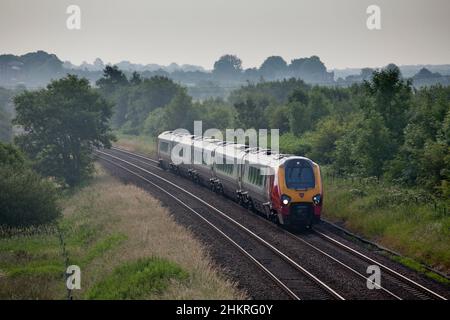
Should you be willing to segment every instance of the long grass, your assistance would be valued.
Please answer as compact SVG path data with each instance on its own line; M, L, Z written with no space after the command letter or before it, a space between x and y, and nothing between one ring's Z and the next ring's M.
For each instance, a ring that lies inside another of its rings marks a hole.
M324 217L343 225L344 227L357 233L418 262L431 266L436 269L448 274L450 270L450 214L447 203L442 200L434 199L431 195L420 190L402 188L372 179L348 178L346 179L325 175Z
M189 231L175 223L167 209L163 208L159 202L141 189L130 185L124 185L106 173L101 167L97 167L97 173L90 185L79 190L64 199L61 204L64 209L64 216L57 226L43 226L38 228L16 229L0 228L0 299L64 299L66 295L64 272L66 266L60 243L58 229L62 233L68 258L68 263L78 265L81 269L81 290L73 290L74 299L106 298L117 299L225 299L247 298L245 294L237 289L235 284L225 279L214 265L202 246ZM123 276L128 270L130 274Z
M126 149L130 151L138 152L144 154L151 155L155 155L157 151L156 138L151 136L141 135L137 136L133 135L128 135L120 133L116 133L117 141L115 144L116 145Z

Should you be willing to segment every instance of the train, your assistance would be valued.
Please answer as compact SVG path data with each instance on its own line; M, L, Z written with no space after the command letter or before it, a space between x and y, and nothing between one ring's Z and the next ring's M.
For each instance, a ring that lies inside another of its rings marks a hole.
M174 131L166 131L157 136L157 152L160 167L191 179L197 183L207 186L217 193L233 199L246 208L256 211L278 224L291 228L311 228L313 224L320 221L324 197L320 168L318 164L305 157L288 154L277 153L269 149L263 149L242 144L215 139L211 137L198 136Z

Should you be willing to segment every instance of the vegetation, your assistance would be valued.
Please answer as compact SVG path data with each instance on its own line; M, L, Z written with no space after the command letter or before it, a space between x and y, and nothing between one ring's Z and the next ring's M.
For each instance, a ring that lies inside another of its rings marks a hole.
M193 120L204 120L203 130L212 127L220 129L237 127L250 128L279 128L281 133L281 151L307 155L323 165L329 165L333 172L342 176L355 175L363 177L373 176L405 186L419 187L437 196L445 197L449 196L450 162L449 143L450 87L435 86L414 91L409 80L402 79L399 69L394 64L383 70L374 71L370 80L348 88L331 88L306 85L303 81L295 79L249 85L233 92L228 100L213 99L200 102L192 102L182 87L164 78L154 78L147 80L153 87L170 86L173 93L164 95L165 100L155 99L150 89L147 97L140 95L139 105L145 105L147 109L130 107L134 102L131 98L125 111L120 109L127 119L141 119L141 123L133 122L116 127L126 133L156 135L164 130L182 128L192 130ZM134 85L127 81L127 96L139 89L142 84ZM223 61L234 65L239 64L229 57ZM116 98L116 105L120 108L124 97ZM118 78L127 79L120 71ZM107 81L102 78L99 83Z
M385 69L373 72L366 82L346 88L332 88L312 86L296 79L251 84L231 93L228 100L212 99L201 102L194 102L183 110L184 119L204 120L203 130L216 125L219 129L236 127L251 128L280 128L280 147L282 152L305 155L320 163L326 174L335 178L325 180L325 217L343 224L349 228L421 262L448 272L450 264L448 254L449 204L450 154L449 150L450 87L435 86L414 90L409 81L402 78L398 68L392 65ZM146 122L160 124L139 132L141 136L122 136L119 143L129 148L143 152L154 151L153 136L164 130L178 128L183 122L170 126L162 120L168 106L159 108L157 114L149 113Z
M159 258L146 258L133 262L124 264L116 268L113 273L100 282L94 285L87 294L88 299L137 299L154 295L160 294L166 290L171 280L176 280L181 281L187 279L189 275L176 264L167 260Z
M59 232L63 236L69 264L75 264L81 267L81 290L73 290L74 299L211 299L226 299L245 298L244 294L238 291L233 284L224 279L212 263L210 258L204 254L203 247L193 237L189 231L175 223L166 209L162 208L159 202L141 189L118 182L98 167L94 178L89 186L76 190L62 199L60 204L64 211L64 215L57 225L45 225L37 227L17 228L0 228L0 299L63 299L68 295L65 286L64 272L66 267L59 238Z
M430 195L423 190L402 188L384 181L379 181L372 178L345 178L325 173L324 178L325 190L324 215L327 219L335 221L349 229L371 239L384 246L401 253L423 264L430 265L447 274L450 269L450 244L448 240L450 236L450 217L447 206L444 200L430 199Z
M60 216L61 212L57 204L58 197L58 193L54 184L32 171L23 154L18 149L11 145L0 143L0 226L15 227L22 227L34 225L39 225L52 222Z
M93 167L93 157L92 152L94 147L109 147L113 136L110 131L109 120L112 114L111 105L89 86L89 82L85 79L80 79L72 74L66 77L52 82L45 89L34 91L26 91L14 98L17 115L15 119L15 123L22 126L25 132L16 138L16 142L35 162L35 168L44 175L54 177L60 182L73 186L78 184L87 178L91 174Z
M0 88L0 142L11 142L12 138L12 130L11 119L14 113L12 102L12 97L21 90L9 90L4 88Z

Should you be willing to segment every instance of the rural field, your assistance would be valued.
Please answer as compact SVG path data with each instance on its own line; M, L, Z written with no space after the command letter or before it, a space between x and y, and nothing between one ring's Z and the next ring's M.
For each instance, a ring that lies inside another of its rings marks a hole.
M0 303L4 300L59 300L60 306L74 300L112 302L127 317L129 300L145 300L144 310L166 315L232 318L236 315L281 316L281 311L303 315L303 308L312 308L315 314L339 309L297 301L450 301L450 43L448 39L450 0L381 0L376 3L358 0L226 0L133 0L80 0L70 4L59 0L0 0L0 260ZM435 311L435 306L410 303L405 306ZM388 313L384 308L372 303L368 308ZM12 310L36 310L18 307L12 302Z
M82 289L72 291L73 299L246 299L246 294L237 289L235 285L222 277L220 271L211 261L201 244L193 238L189 231L174 222L169 211L147 193L131 185L124 185L108 174L100 166L96 166L96 174L88 185L73 191L62 199L63 216L60 221L53 225L23 229L2 229L0 240L0 299L65 299L67 295L64 274L66 260L58 235L62 234L68 264L77 264L82 270Z

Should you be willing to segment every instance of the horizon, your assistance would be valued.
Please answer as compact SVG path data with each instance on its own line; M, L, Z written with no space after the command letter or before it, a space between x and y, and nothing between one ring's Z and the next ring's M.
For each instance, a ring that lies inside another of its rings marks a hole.
M64 59L56 53L46 51L42 49L37 49L32 51L20 53L3 52L2 54L0 51L0 55L7 55L11 54L17 56L21 56L29 53L33 53L37 52L42 51L47 53L56 55L58 59L62 61L63 63L68 62L77 67L81 67L85 63L89 65L93 65L96 59L101 59L104 65L111 65L113 66L123 62L127 62L133 64L145 66L152 65L157 65L163 67L167 67L172 64L176 64L180 67L185 66L189 66L200 67L204 69L204 71L212 71L213 68L207 68L201 65L197 65L192 63L180 63L176 61L173 61L167 64L157 63L159 62L153 62L143 63L130 60L122 60L115 62L107 61L101 57L97 57L92 60L82 60L81 63L74 63L74 61ZM347 70L368 68L375 69L381 69L385 67L392 62L388 63L384 65L374 66L364 66L356 67L350 66L339 68L331 68L327 67L327 63L319 56L318 56L327 68L328 71L339 70ZM406 64L399 64L393 63L399 67L423 67L425 68L429 66L450 66L450 63L442 63L434 64L428 63ZM310 58L306 57L300 56L293 59L302 58ZM289 65L292 61L284 59ZM259 68L260 65L253 67L248 68ZM221 58L219 56L217 59ZM281 56L283 59L285 58Z
M450 64L450 43L446 41L450 26L450 20L445 16L450 10L450 2L444 0L420 1L399 0L394 2L386 0L375 1L381 10L381 30L368 30L366 9L373 2L366 0L351 0L342 5L331 0L309 1L284 0L261 3L255 0L239 3L234 0L224 2L217 0L200 0L185 2L155 0L151 1L135 0L125 3L101 0L94 2L83 0L76 1L81 10L81 30L68 30L65 23L69 15L65 12L71 1L65 0L44 0L29 2L25 0L4 0L0 5L0 34L4 51L17 55L39 50L54 53L62 60L78 65L85 61L89 63L98 57L113 64L125 61L141 64L152 64L167 65L171 63L196 65L210 71L215 61L223 54L234 54L243 60L243 69L259 67L266 57L274 55L282 56L288 63L294 58L318 55L329 70L338 69L379 68L390 63L398 65L435 65Z

